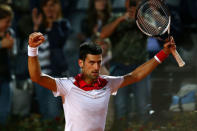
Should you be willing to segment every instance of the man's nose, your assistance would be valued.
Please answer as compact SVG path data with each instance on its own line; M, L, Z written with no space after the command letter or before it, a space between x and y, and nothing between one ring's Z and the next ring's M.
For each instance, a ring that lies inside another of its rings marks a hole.
M95 69L98 70L100 69L100 64L96 63L98 64L95 64Z

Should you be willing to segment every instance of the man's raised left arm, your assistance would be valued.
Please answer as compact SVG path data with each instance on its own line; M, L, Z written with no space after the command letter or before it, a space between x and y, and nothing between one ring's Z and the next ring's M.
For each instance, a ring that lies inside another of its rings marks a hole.
M164 46L164 48L153 58L136 68L135 70L128 74L124 75L124 79L121 85L120 84L120 88L121 88L128 85L132 84L141 80L147 76L149 74L164 60L171 52L171 51L176 49L176 47L173 39L172 36L170 41L165 43Z

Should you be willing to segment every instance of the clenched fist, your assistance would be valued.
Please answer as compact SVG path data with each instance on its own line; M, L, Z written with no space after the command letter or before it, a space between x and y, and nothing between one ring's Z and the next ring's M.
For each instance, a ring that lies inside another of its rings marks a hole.
M32 47L37 47L45 41L45 39L42 33L38 32L35 32L29 35L29 39L28 43L29 41L29 46Z
M8 32L4 38L3 38L1 42L2 42L2 48L12 48L14 43L14 40L12 36L11 36Z
M169 54L173 52L174 49L175 51L176 47L175 42L173 38L174 37L170 37L170 40L165 42L167 43L164 44L164 46L163 51L167 54Z

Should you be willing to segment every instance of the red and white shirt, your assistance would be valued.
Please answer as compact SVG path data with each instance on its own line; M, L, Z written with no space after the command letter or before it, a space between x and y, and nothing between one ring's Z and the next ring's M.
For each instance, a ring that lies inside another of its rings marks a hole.
M97 89L89 90L87 91L80 88L75 84L73 83L76 83L76 79L72 77L68 78L58 78L54 79L56 80L57 91L53 93L55 97L60 96L62 97L64 112L66 124L65 127L65 131L104 131L109 99L111 94L116 93L119 87L123 80L122 76L118 77L110 76L105 76L103 75L99 77L107 81L107 82L104 87Z

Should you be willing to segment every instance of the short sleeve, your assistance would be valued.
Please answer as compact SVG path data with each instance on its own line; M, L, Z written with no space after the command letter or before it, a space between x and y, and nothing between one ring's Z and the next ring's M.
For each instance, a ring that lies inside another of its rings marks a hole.
M124 79L124 77L122 76L108 76L107 81L108 79L109 85L110 83L111 93L112 95L116 95L117 92Z
M55 78L55 79L57 90L55 93L53 90L53 94L55 97L62 96L66 96L69 92L72 86L70 85L72 84L71 80L70 80L67 78Z

